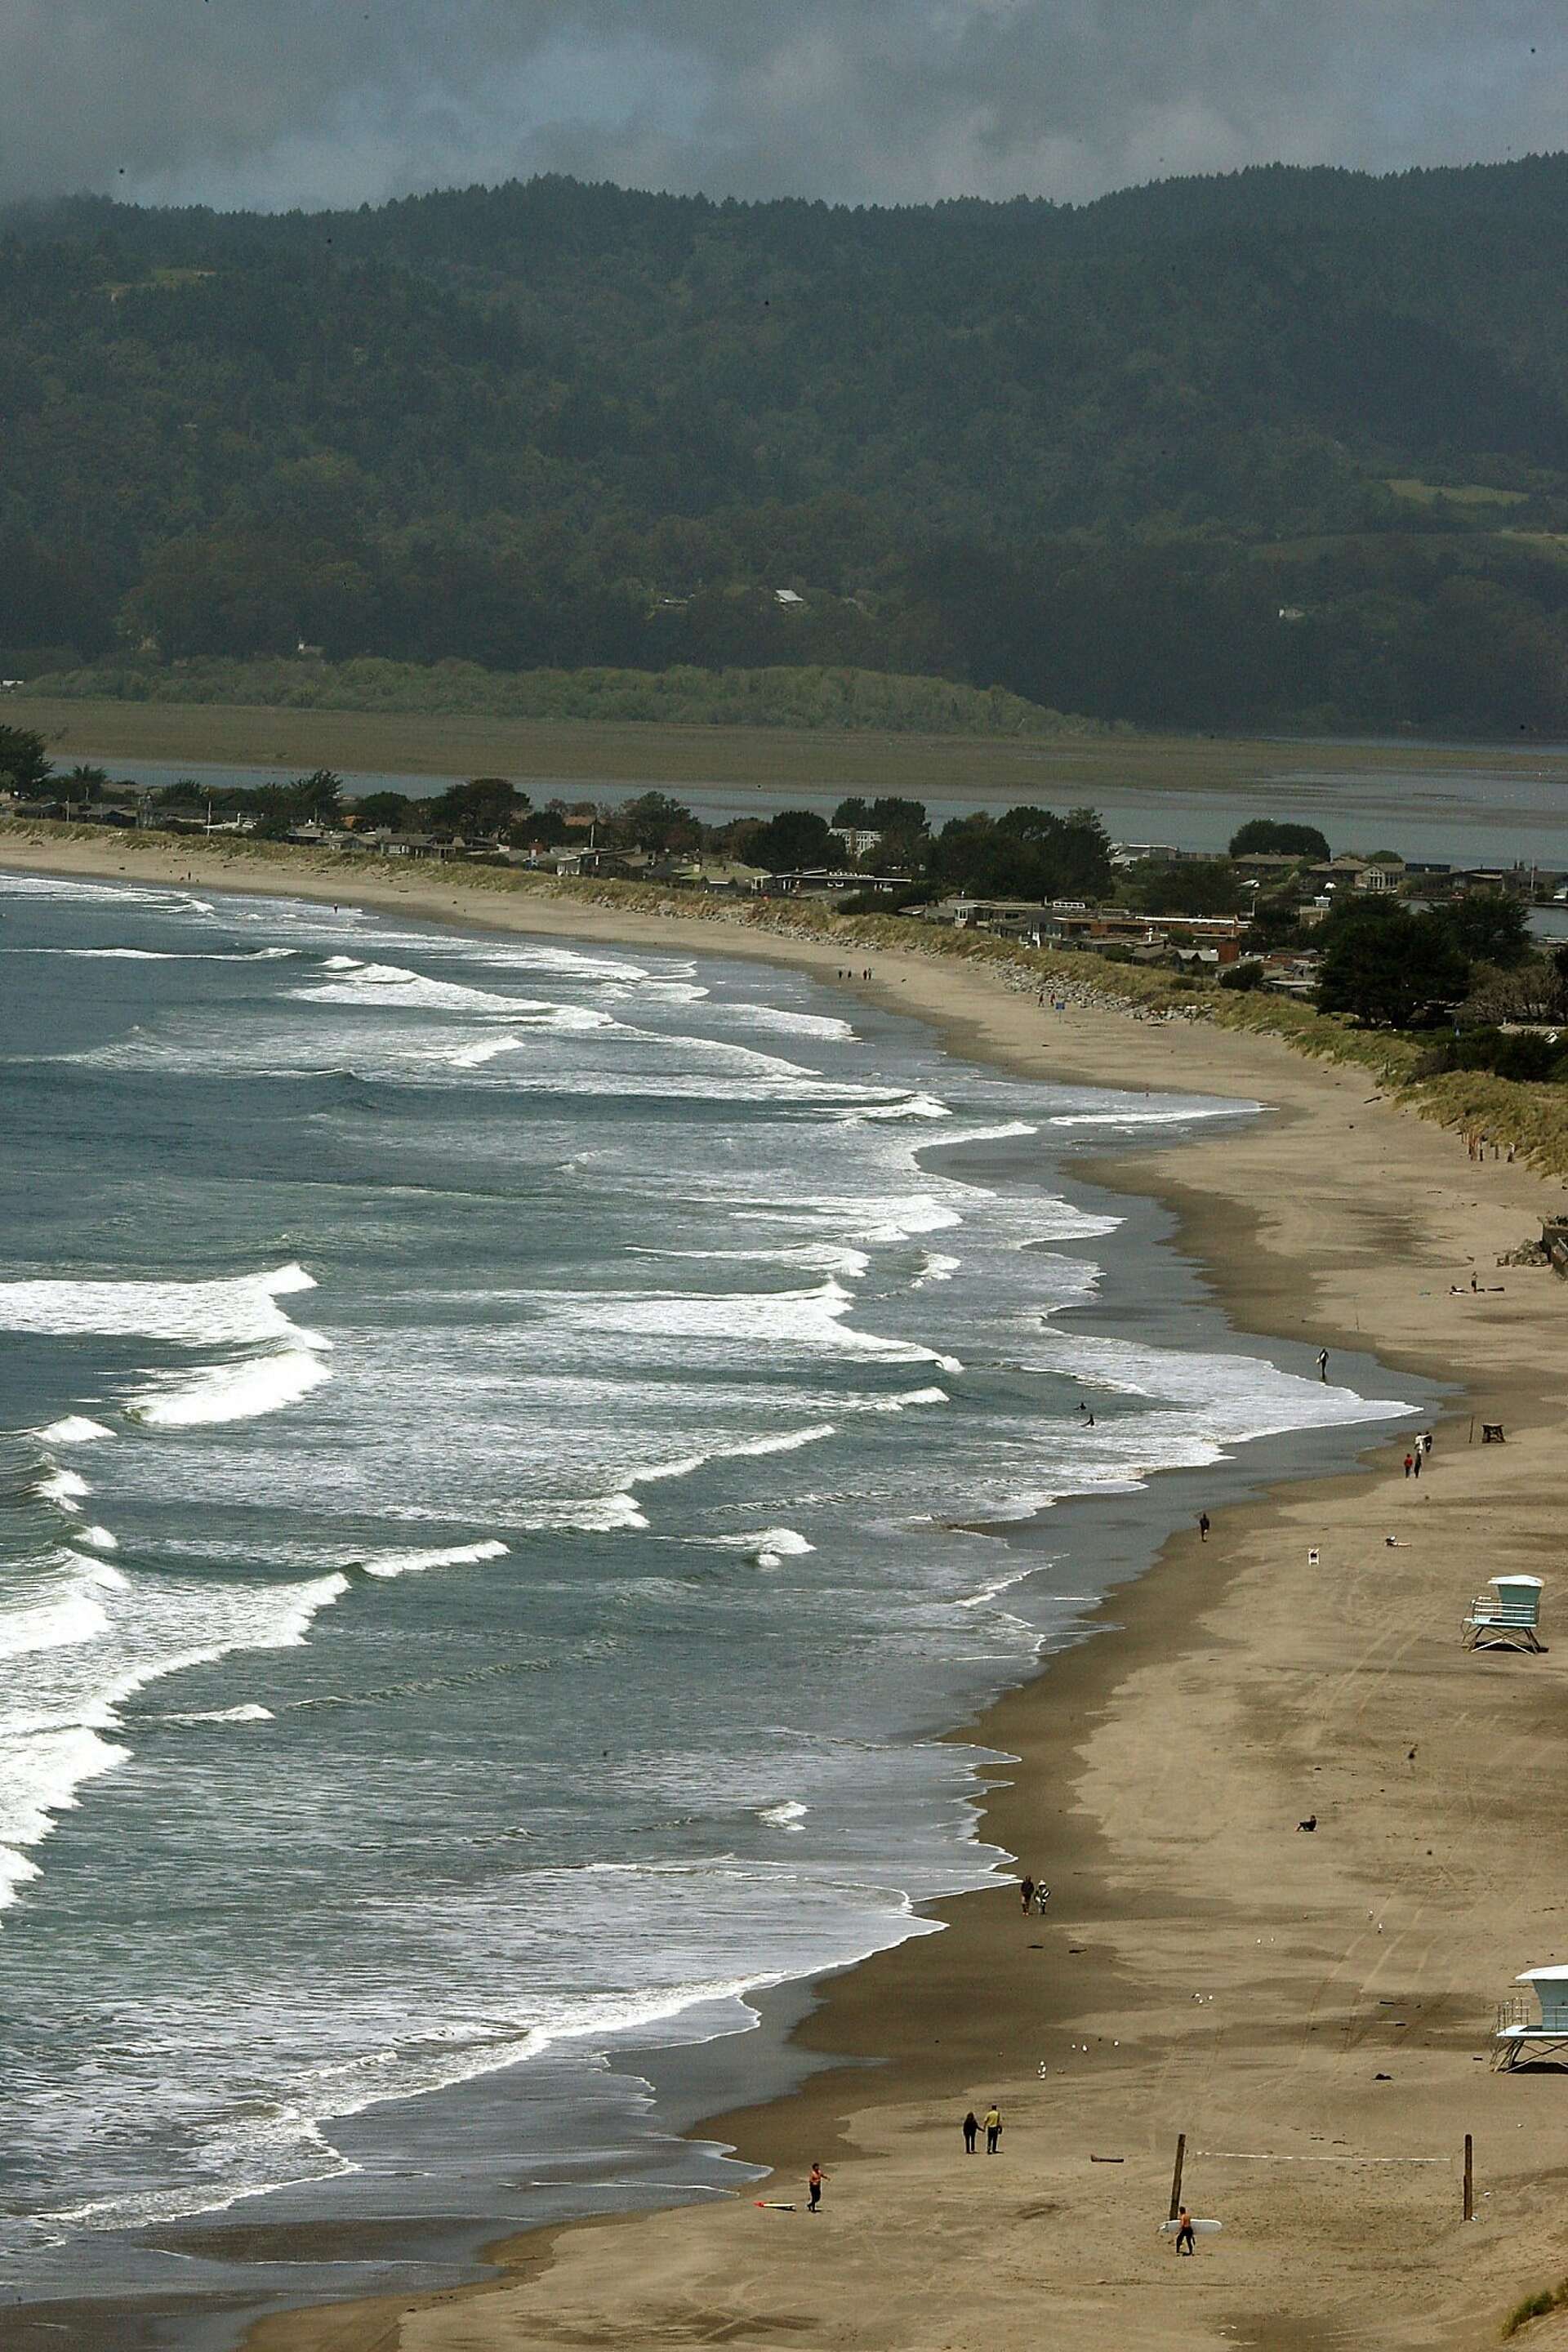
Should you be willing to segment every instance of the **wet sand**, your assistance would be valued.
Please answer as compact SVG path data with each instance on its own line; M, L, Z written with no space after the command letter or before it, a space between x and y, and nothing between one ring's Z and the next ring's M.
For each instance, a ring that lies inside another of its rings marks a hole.
M1016 2347L1481 2346L1519 2295L1568 2271L1568 2084L1552 2072L1494 2074L1487 2063L1494 2005L1520 1969L1568 1957L1558 1758L1568 1641L1554 1642L1567 1292L1548 1271L1495 1266L1563 1196L1520 1166L1470 1163L1459 1140L1375 1100L1364 1072L1319 1068L1268 1040L1076 1008L1058 1017L974 970L916 954L879 954L868 990L941 1027L952 1049L1036 1076L1253 1097L1272 1108L1256 1123L1096 1171L1173 1206L1183 1245L1240 1329L1376 1352L1385 1364L1459 1384L1424 1478L1405 1478L1402 1444L1376 1443L1363 1472L1288 1486L1167 1545L1155 1570L1102 1610L1107 1629L985 1713L979 1736L1019 1761L994 1773L984 1826L1052 1887L1047 1918L1026 1920L1007 1887L936 1907L949 1927L831 1979L798 2038L812 2050L878 2063L824 2070L791 2097L728 2116L721 2136L778 2174L758 2195L804 2205L804 2168L817 2156L829 2175L820 2218L738 2201L534 2233L501 2252L511 2274L498 2287L287 2315L257 2331L259 2352L474 2352L591 2347ZM112 844L95 856L5 840L8 863L364 900L429 918L784 961L835 976L847 950L484 887L426 870L366 886L331 869ZM1545 1576L1544 1657L1466 1654L1459 1623L1472 1592L1504 1567ZM1159 2236L1180 2132L1193 2210L1226 2223L1184 2263ZM996 2096L1006 2122L998 2156L963 2157L958 2121ZM1475 2134L1479 2218L1459 2221L1464 2132ZM1506 1447L1470 1443L1471 1413L1507 1425Z

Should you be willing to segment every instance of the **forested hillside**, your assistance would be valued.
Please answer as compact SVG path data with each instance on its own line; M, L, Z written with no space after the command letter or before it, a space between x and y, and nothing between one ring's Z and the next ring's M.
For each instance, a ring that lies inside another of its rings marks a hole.
M1391 178L1280 168L1146 188L1075 210L1028 201L876 212L661 197L552 179L313 217L140 212L95 199L0 217L0 658L27 677L81 661L289 654L301 639L334 658L465 659L496 668L824 666L941 676L1063 709L1153 722L1449 727L1511 735L1568 728L1568 158Z

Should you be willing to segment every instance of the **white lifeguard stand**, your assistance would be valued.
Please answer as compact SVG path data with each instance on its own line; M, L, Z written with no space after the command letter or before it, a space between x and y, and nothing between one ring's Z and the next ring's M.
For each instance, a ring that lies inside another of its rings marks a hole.
M1533 2004L1529 1994L1515 1994L1500 2003L1494 2038L1493 2068L1504 2071L1568 2052L1568 1966L1553 1965L1525 1970L1514 1981L1532 1989L1535 1999ZM1539 2004L1539 2020L1534 2012Z
M1470 1649L1510 1649L1539 1654L1542 1649L1538 1632L1542 1579L1528 1574L1504 1573L1490 1578L1487 1590L1474 1598L1463 1626L1465 1645Z

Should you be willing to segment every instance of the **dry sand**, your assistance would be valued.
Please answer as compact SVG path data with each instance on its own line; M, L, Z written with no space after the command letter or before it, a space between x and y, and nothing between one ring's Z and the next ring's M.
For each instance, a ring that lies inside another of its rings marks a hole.
M1208 1544L1184 1536L1103 1612L1108 1628L983 1717L984 1738L1021 1759L996 1776L985 1826L1052 1886L1048 1918L1025 1921L1010 1887L939 1906L949 1927L833 1979L803 2040L881 2066L824 2072L793 2097L725 2120L723 2137L780 2174L761 2194L796 2200L814 2155L828 2171L821 2218L737 2202L578 2226L505 2249L506 2283L461 2294L293 2315L258 2331L264 2352L467 2352L703 2344L898 2352L1128 2352L1128 2347L1481 2347L1520 2294L1568 2273L1568 2080L1549 2070L1497 2075L1487 2063L1494 2003L1519 1969L1568 1957L1568 1841L1562 1820L1568 1587L1557 1565L1567 1294L1550 1272L1495 1266L1563 1193L1374 1100L1364 1073L1318 1068L1268 1040L1079 1010L1054 1017L974 971L917 955L879 955L872 990L946 1028L953 1047L1033 1074L1258 1097L1273 1116L1100 1172L1174 1205L1182 1241L1243 1329L1374 1349L1386 1363L1462 1383L1421 1481L1405 1479L1402 1443L1376 1444L1364 1472L1296 1486L1218 1516ZM475 890L426 871L369 887L331 872L114 845L108 851L0 841L7 862L389 903L426 915L838 969L832 942L730 938L718 927ZM1547 1577L1544 1657L1466 1654L1459 1619L1487 1574L1510 1566ZM1177 2132L1186 2133L1189 2201L1226 2225L1186 2263L1160 2238ZM999 2155L964 2158L958 2123L994 2095L1006 2119ZM1479 2217L1459 2220L1463 2133L1475 2134ZM1505 1448L1469 1443L1470 1412L1507 1424ZM1567 2342L1549 2318L1525 2340Z

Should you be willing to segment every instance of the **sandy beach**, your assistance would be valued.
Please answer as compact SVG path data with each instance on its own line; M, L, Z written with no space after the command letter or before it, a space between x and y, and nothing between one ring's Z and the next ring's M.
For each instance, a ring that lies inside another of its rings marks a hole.
M1568 2273L1568 2094L1560 2073L1490 2071L1493 2008L1521 1969L1568 1958L1555 1747L1568 1663L1556 1559L1558 1433L1568 1381L1567 1294L1549 1271L1496 1265L1563 1197L1521 1165L1471 1162L1460 1139L1378 1100L1364 1071L1320 1067L1268 1039L1075 1007L1058 1016L962 964L889 951L858 986L941 1029L952 1050L1033 1076L1256 1097L1269 1113L1241 1129L1095 1171L1173 1208L1183 1246L1239 1329L1358 1350L1454 1388L1425 1477L1406 1478L1404 1443L1377 1442L1356 1474L1289 1485L1168 1544L1155 1570L1105 1606L1105 1629L985 1714L979 1736L1019 1761L994 1772L984 1826L1052 1888L1047 1916L1026 1920L1011 1886L941 1906L948 1933L916 1939L831 1981L799 2038L814 2050L865 2063L824 2070L791 2098L726 2117L717 2134L776 2175L750 2200L571 2228L502 2249L503 2283L447 2296L292 2314L258 2330L255 2352L496 2352L510 2347L802 2345L819 2352L1024 2347L1481 2347L1519 2298ZM6 835L0 862L26 868L349 899L436 919L787 961L834 980L846 951L821 941L483 887L428 868L368 877L344 864ZM1545 1577L1544 1656L1466 1653L1459 1621L1488 1575L1510 1568ZM1181 2132L1192 2210L1225 2223L1187 2263L1160 2236ZM997 2156L964 2157L959 2121L996 2098L1005 2123ZM1475 2135L1477 2217L1460 2221L1464 2134ZM827 2174L823 2214L804 2213L805 2169L816 2157ZM1483 1420L1506 1426L1506 1446L1479 1443ZM1568 2342L1552 2317L1524 2340ZM20 2322L18 2347L52 2340Z

